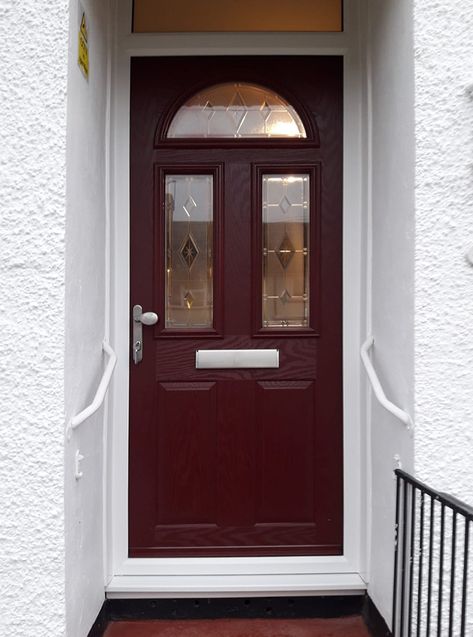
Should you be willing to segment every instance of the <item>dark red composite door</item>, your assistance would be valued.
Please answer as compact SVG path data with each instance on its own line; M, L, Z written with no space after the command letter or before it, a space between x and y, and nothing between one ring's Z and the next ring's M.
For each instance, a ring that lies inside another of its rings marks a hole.
M130 362L129 554L133 557L198 556L335 555L343 552L342 321L342 62L340 57L257 57L203 58L136 58L131 65L131 308L137 305L160 316L155 326L142 325L141 362Z

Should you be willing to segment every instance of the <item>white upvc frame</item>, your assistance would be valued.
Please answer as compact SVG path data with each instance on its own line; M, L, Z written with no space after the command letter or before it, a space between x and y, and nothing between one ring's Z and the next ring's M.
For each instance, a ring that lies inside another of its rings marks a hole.
M206 596L277 594L326 594L358 592L365 587L367 569L368 503L366 431L364 425L361 370L359 354L364 323L364 303L366 275L363 200L366 195L364 149L363 77L358 24L358 2L351 0L345 4L345 32L333 34L130 34L132 0L115 0L115 21L114 68L112 85L111 258L111 332L118 359L109 410L108 439L106 583L109 596L189 596L204 591ZM170 558L128 558L128 427L129 333L130 310L129 295L129 137L130 58L136 56L238 55L340 55L344 56L344 209L343 274L344 423L344 555L334 557ZM241 576L246 576L248 584L242 592L236 584L232 587L231 578L241 584ZM282 575L286 577L287 587L278 585ZM251 583L256 577L259 584L252 590Z

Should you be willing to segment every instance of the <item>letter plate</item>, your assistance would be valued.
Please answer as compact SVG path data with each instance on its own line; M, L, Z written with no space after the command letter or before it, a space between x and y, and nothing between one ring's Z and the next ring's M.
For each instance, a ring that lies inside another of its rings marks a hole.
M212 350L196 350L196 369L216 369L257 368L279 368L279 350L275 349L259 349L233 350L216 349Z

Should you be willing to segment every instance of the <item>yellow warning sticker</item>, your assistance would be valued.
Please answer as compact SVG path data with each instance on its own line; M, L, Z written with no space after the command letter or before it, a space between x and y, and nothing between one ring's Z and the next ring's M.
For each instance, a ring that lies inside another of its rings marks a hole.
M87 80L89 76L89 61L88 38L88 34L86 16L84 11L82 15L79 32L78 53L78 64Z
M86 41L87 41L88 36L87 32L87 28L85 12L83 12L81 20L80 28L80 32L83 36Z

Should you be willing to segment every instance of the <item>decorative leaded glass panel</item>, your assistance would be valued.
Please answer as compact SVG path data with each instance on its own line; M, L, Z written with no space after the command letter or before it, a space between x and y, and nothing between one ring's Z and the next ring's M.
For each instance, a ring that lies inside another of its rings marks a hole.
M309 234L310 212L310 178L308 174L288 175L269 175L263 175L262 194L263 250L263 289L262 319L264 328L303 328L309 326Z
M210 328L213 324L213 177L209 175L167 175L165 181L166 243L166 298L165 323L167 328Z
M182 106L173 119L166 137L171 138L307 138L306 132L301 120L295 109L284 99L272 91L260 86L242 83L229 83L214 86L197 93Z

